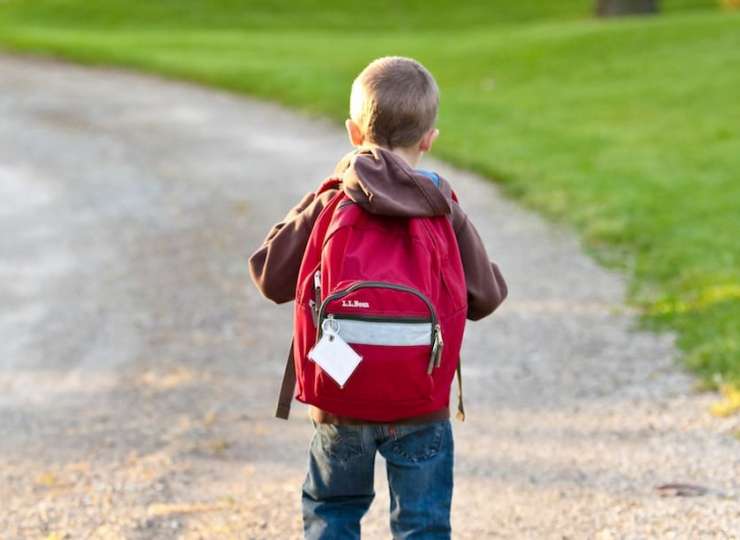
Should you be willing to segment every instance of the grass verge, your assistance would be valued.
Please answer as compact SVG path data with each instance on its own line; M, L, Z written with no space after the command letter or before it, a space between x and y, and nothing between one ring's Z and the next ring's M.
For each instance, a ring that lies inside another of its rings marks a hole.
M360 1L324 2L320 11L311 3L170 0L136 4L115 0L37 0L0 3L0 43L5 49L55 55L83 62L128 66L264 97L339 120L346 115L349 84L356 73L374 56L399 54L417 57L435 73L443 92L439 126L443 134L435 148L438 156L497 180L512 197L580 230L586 246L600 261L629 275L631 301L642 307L646 325L676 330L687 362L709 384L740 384L740 156L740 69L740 14L708 9L713 1L665 0L666 15L600 22L590 19L588 1L463 3L453 7L442 1L379 2L370 11Z

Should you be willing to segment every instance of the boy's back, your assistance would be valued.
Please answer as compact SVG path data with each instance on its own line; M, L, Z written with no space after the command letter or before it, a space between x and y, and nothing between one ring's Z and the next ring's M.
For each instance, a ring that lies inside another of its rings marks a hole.
M312 241L320 256L323 248L339 252L342 271L370 272L374 283L385 283L401 265L410 277L406 281L423 280L435 304L458 304L468 319L477 320L492 312L506 297L506 287L496 265L489 261L479 236L456 201L448 183L436 174L414 168L421 154L429 150L438 133L434 126L438 99L435 81L420 64L404 58L386 58L371 63L354 82L347 129L352 143L360 148L342 159L336 167L335 180L316 193L310 193L270 233L262 246L250 258L250 273L263 294L278 303L293 300L297 290L296 321L301 320L302 282L296 285L303 262L303 280L316 261L305 261L312 253ZM367 360L347 381L346 388L325 381L325 388L311 380L308 392L299 384L299 399L322 406L310 408L316 432L310 451L309 470L303 490L304 524L307 538L359 538L359 522L373 498L372 471L376 449L386 458L392 499L391 527L396 538L448 538L452 479L452 435L449 423L449 399L451 375L458 364L454 324L444 328L449 338L448 358L441 359L434 341L429 374L436 365L441 368L432 397L420 405L412 406L405 402L363 407L361 399L349 407L353 392L365 379L366 400L390 385L364 375L384 358L366 352ZM345 253L349 240L327 248L316 220L334 221L351 204L354 220L369 216L362 223L385 222L411 223L419 217L450 231L434 237L436 243L423 248L434 256L425 259L419 251L410 262L398 257L406 249L384 250L380 224L370 233L351 236L356 243L375 237L374 264L367 264L368 248ZM297 366L301 382L313 368L306 356L314 341L305 337L295 347L295 364L288 365L287 374ZM415 345L399 326L385 322L373 323L373 332L387 341L390 330L405 344ZM318 290L314 306L326 299L327 289L335 283L323 275L324 290ZM291 398L295 386L289 376L285 387ZM403 371L400 367L384 375L390 380ZM447 248L454 249L454 258L439 257ZM456 299L454 281L461 282L462 292ZM361 307L367 303L355 300L345 306ZM329 274L340 275L338 270L326 269ZM406 376L392 382L402 385Z

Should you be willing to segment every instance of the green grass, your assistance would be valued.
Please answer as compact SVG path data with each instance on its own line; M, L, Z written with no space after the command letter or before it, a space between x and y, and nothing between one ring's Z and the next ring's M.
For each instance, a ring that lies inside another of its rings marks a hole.
M269 98L339 120L345 118L350 81L371 58L389 53L417 57L434 72L442 89L441 133L434 153L457 164L477 170L500 183L509 194L582 232L585 246L603 262L626 273L630 279L632 301L643 308L649 327L676 329L688 363L710 383L740 381L740 69L740 14L717 11L713 1L665 0L663 16L604 21L590 19L590 1L458 3L452 8L442 0L366 3L353 1L257 2L176 0L131 3L120 0L11 0L0 4L0 43L7 49L57 55L85 62L124 65Z

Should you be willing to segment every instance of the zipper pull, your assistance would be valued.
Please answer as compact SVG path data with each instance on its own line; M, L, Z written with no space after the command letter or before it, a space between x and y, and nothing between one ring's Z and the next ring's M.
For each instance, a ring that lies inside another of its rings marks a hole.
M339 329L338 321L335 320L333 314L328 314L322 323L322 332L328 334L329 341L333 341L334 337L338 335ZM325 329L324 327L325 323L329 325Z
M429 362L427 370L427 374L431 375L434 368L440 367L443 346L444 344L441 333L441 328L438 323L434 328L434 338Z
M314 292L315 298L313 302L313 307L314 323L318 324L318 319L321 302L321 273L320 269L315 272L314 277Z
M441 330L441 327L438 323L435 328L436 334L436 339L438 343L437 355L435 363L435 367L440 367L441 363L443 347L444 347L444 343Z

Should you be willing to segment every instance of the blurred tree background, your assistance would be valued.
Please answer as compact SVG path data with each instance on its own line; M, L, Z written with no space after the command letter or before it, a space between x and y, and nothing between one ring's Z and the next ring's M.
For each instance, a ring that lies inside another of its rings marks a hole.
M579 230L587 248L602 262L629 275L631 301L642 309L646 325L677 330L686 361L709 385L740 382L740 105L740 14L737 0L595 1L591 0L455 2L437 0L323 1L162 0L155 2L120 0L7 0L0 4L0 45L7 50L52 55L88 63L118 65L150 71L259 96L339 120L346 117L349 85L359 70L374 57L390 54L415 56L434 72L443 91L439 128L443 132L434 153L458 165L474 169L499 183L511 197ZM659 12L654 16L597 18L626 12Z

